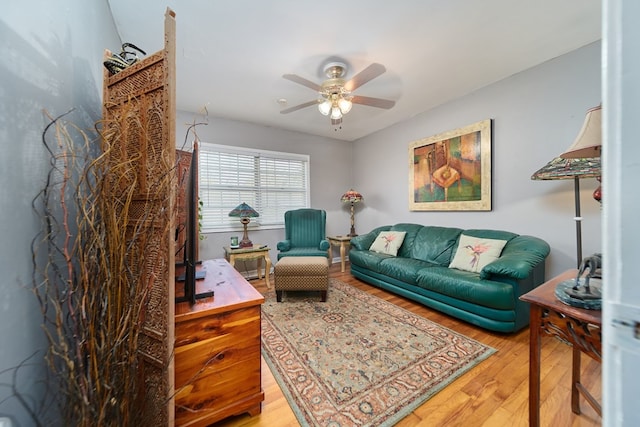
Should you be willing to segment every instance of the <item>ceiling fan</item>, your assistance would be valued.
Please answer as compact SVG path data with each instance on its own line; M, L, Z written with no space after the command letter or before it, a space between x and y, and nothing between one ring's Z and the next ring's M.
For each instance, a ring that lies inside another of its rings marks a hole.
M353 103L386 109L390 109L395 105L395 101L377 98L355 95L351 95L354 90L384 73L386 69L382 64L374 63L370 65L348 81L344 80L347 70L346 64L341 62L330 62L324 66L324 73L329 78L319 85L296 74L284 74L283 78L305 86L318 92L320 96L315 100L310 101L282 110L280 114L287 114L310 106L317 105L320 112L326 116L330 116L332 125L340 125L344 114L350 111Z

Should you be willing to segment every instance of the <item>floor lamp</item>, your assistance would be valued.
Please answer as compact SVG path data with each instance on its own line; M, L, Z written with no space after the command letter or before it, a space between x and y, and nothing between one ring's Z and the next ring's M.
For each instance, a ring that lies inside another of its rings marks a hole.
M575 215L574 219L576 223L576 255L577 267L579 268L582 261L582 244L580 200L580 179L587 178L599 178L601 174L600 163L600 158L585 158L565 159L558 157L552 160L532 175L531 180L560 180L573 179L574 183Z
M355 231L354 214L354 207L355 203L360 203L363 199L362 195L358 192L352 189L351 189L345 193L341 196L341 202L350 204L350 223L351 227L348 236L353 237L357 236Z
M567 281L560 283L556 289L556 296L565 303L584 308L599 308L601 303L601 296L590 291L589 284L589 278L595 273L594 256L583 262L582 245L579 180L583 178L601 178L601 164L600 160L601 144L601 106L588 110L583 126L573 144L566 151L533 174L531 179L538 180L574 179L574 186L576 233L576 242L578 277L572 282ZM583 289L580 283L580 276L586 265L590 268ZM594 192L594 197L599 203L601 200L601 190L599 186Z

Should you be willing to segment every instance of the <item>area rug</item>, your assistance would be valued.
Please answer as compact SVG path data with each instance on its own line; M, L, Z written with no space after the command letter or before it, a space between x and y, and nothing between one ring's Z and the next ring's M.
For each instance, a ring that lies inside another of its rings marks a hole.
M276 303L274 290L267 292L262 309L262 354L302 426L392 426L455 379L494 353L494 349L335 279L331 279L327 302L320 302L319 293L300 293L288 292L280 303Z

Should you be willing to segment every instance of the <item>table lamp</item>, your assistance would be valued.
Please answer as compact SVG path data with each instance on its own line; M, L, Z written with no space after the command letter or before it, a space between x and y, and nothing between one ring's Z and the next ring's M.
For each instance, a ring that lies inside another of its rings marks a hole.
M341 201L344 203L350 203L350 223L351 227L350 232L347 236L353 237L357 236L355 231L354 214L354 205L359 202L363 200L362 195L358 192L352 189L351 189L345 193L341 196Z
M243 225L244 229L244 233L243 238L239 243L239 247L242 248L252 247L253 245L251 241L248 237L247 226L250 222L250 218L259 216L259 213L247 204L243 202L231 211L227 216L234 217L239 217L240 221Z

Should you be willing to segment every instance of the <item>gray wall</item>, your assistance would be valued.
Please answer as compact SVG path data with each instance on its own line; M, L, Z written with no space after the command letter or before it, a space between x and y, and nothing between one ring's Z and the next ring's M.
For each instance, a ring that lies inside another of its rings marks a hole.
M44 346L39 305L30 290L32 266L30 243L40 228L40 223L31 209L31 202L43 185L48 165L40 135L48 121L43 114L44 108L52 115L59 115L74 107L76 111L68 118L82 127L91 129L101 115L102 71L102 56L105 48L119 49L119 41L105 0L64 0L46 2L35 0L23 0L4 4L0 18L0 141L1 147L0 163L0 273L0 417L10 417L16 426L34 426L6 386L12 381L12 369ZM18 377L19 391L26 393L33 399L39 398L40 386L34 383L42 379L39 370L42 364L42 353L38 354L29 360L30 365L20 369Z
M247 123L215 118L208 118L201 115L179 111L176 123L177 132L176 147L190 151L193 138L193 134L188 135L187 146L183 147L188 126L195 123L208 123L204 125L197 125L196 130L199 140L210 143L301 154L310 155L310 179L311 207L327 210L327 235L348 234L350 228L349 213L340 201L340 196L352 186L351 157L351 145L341 141ZM200 246L200 259L219 258L224 256L223 246L228 246L230 235L240 235L241 225L236 231L208 233ZM272 248L270 255L274 263L277 256L276 243L284 238L284 229L256 230L249 229L249 238L255 243L267 244ZM253 269L252 264L247 269Z
M355 142L353 149L353 181L365 200L356 213L357 228L360 234L380 225L406 222L467 228L494 228L537 236L547 241L552 249L547 265L547 277L576 266L576 241L573 181L531 181L531 175L570 146L580 130L587 110L601 103L600 46L598 42L481 89L473 93ZM487 118L493 119L493 210L489 212L410 212L408 208L408 147L410 142L471 124ZM600 205L592 199L592 193L599 183L594 179L581 180L583 256L601 251L601 220Z

